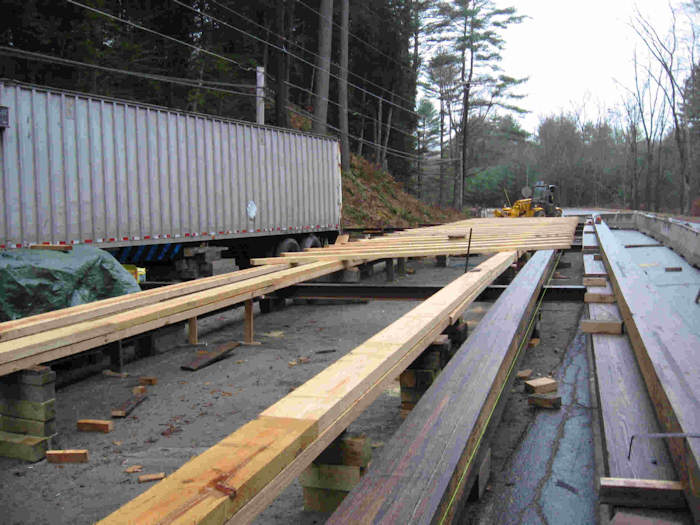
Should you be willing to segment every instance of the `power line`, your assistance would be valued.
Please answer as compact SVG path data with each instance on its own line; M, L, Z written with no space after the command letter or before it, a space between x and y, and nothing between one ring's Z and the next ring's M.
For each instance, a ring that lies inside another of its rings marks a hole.
M328 74L336 79L341 80L339 76L293 53L292 52L242 29L238 28L219 18L191 6L189 6L179 0L171 0L175 3L200 15L211 19L236 31L256 40L273 48L283 52L310 66L311 67ZM355 84L348 81L348 85L382 101L387 103L407 112L420 117L420 115L414 111L406 108L371 92ZM75 0L67 0L68 2L77 3ZM98 9L94 11L100 12Z
M181 44L198 51L231 63L246 71L255 71L255 68L244 65L237 61L206 49L159 32L152 29L122 18L81 3L75 0L64 0L69 3L78 6L116 21L119 21L128 25L159 36L168 40Z
M213 3L228 11L234 15L243 19L266 31L270 34L279 38L298 48L298 49L315 57L320 59L320 55L304 47L300 44L291 40L280 34L256 22L242 13L216 0L209 0ZM385 87L375 83L350 70L349 68L343 68L338 64L332 61L331 60L331 65L337 67L339 71L347 71L348 74L360 79L366 84L368 84L383 91L387 90ZM408 99L398 95L394 95L410 104L413 102ZM288 53L285 49L284 53Z
M11 47L4 46L0 46L0 54L15 56L26 59L71 66L91 68L107 72L128 75L153 80L186 86L194 88L198 88L230 94L245 96L257 96L257 93L249 93L216 87L202 85L210 81L202 81L177 77L171 77L155 74L132 71L94 64L33 52ZM254 85L247 86L242 84L236 85L232 86L250 87L255 89Z

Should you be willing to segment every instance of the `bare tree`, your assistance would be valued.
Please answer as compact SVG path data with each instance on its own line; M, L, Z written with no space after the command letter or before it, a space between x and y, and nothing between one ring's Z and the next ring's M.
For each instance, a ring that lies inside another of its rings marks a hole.
M670 113L673 125L675 143L679 157L680 181L680 213L688 213L690 209L690 176L688 168L688 151L687 128L682 116L682 102L684 98L684 84L683 80L684 70L680 53L680 42L677 13L671 6L672 23L667 35L662 37L651 23L637 10L631 25L650 53L652 57L659 65L661 72L653 77L655 81L663 91ZM695 44L694 40L691 44L691 61Z

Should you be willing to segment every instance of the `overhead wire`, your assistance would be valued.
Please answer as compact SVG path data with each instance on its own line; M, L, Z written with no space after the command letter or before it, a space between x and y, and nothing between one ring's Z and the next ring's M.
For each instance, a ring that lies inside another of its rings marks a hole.
M132 71L63 58L6 46L0 46L0 54L16 56L29 60L33 60L70 66L90 68L107 72L121 74L191 87L205 89L230 94L246 96L257 96L257 94L216 87L205 85L208 81L202 81L194 79L188 79L180 77L172 77L156 74ZM234 86L255 88L255 85L232 84Z
M283 40L296 47L300 50L313 56L320 59L320 55L306 48L300 44L291 40L284 36L256 22L252 19L230 7L216 0L210 0L213 4L217 5L238 17L243 19L266 31L270 34L275 36ZM340 71L345 71L349 74L361 80L365 83L381 90L386 91L386 88L352 71L348 68L343 68L338 64L336 62L330 61L331 65L336 67ZM404 97L398 95L394 95L404 100L412 104L412 101Z
M330 71L307 60L277 45L240 28L238 28L219 18L211 14L194 7L190 6L179 0L170 0L173 2L204 17L206 17L273 48L283 52L313 68L328 74L338 80L342 80L339 76ZM369 91L354 83L347 81L347 85L376 98L401 110L414 115L420 117L418 113L383 97ZM65 0L72 3L77 3L76 0Z

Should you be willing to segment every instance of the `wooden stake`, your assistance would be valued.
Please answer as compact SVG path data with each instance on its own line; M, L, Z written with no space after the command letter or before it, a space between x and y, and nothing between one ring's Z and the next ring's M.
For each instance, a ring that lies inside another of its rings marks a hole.
M245 311L244 328L244 340L243 344L248 345L255 345L260 344L254 341L254 323L253 304L253 300L246 300L244 304Z

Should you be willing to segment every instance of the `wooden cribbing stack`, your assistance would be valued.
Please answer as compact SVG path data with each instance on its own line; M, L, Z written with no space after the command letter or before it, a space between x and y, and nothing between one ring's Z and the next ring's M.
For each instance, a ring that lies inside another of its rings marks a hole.
M304 508L311 511L332 512L358 483L365 473L371 458L371 449L369 441L365 435L352 435L343 433L331 443L307 469L299 476L299 481L303 489L304 501Z

